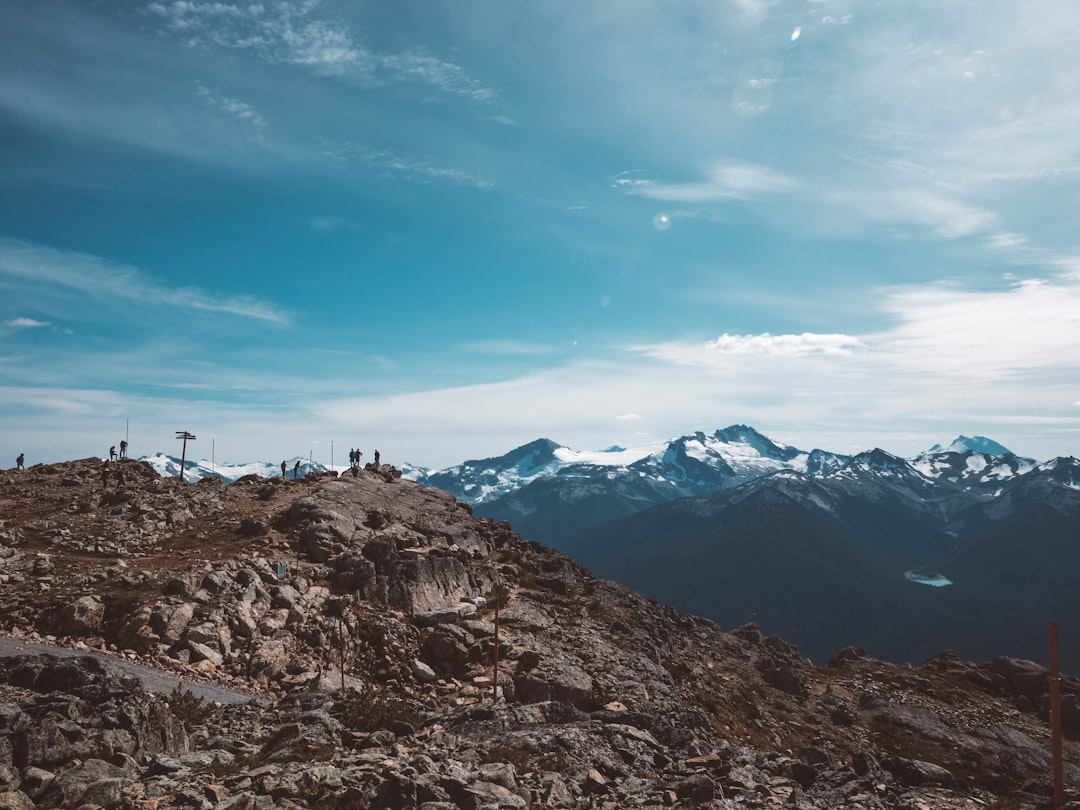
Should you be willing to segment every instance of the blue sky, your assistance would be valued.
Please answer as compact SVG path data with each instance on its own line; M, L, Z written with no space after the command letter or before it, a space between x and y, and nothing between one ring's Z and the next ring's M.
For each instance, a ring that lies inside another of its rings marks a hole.
M984 434L1037 459L1080 453L1080 53L1080 7L1072 0L943 3L906 0L461 1L264 0L257 3L162 0L0 0L0 451L32 463L101 454L130 428L133 455L179 450L175 431L196 433L195 455L233 462L307 455L340 462L354 445L393 461L439 466L496 454L543 435L582 450L634 444L743 422L790 444L848 452L877 446L908 456L960 434Z

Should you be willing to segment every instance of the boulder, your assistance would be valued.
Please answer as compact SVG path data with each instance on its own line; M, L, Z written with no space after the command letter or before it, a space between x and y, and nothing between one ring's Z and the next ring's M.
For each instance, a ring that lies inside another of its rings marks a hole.
M87 595L79 598L70 604L61 609L60 616L63 634L69 636L87 636L100 634L103 623L105 612L105 605L95 596Z

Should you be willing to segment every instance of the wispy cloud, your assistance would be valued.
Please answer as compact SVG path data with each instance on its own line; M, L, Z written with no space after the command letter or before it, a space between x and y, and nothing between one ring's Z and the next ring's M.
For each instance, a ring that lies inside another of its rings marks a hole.
M661 183L626 172L616 176L611 183L613 187L625 193L662 201L695 204L754 198L760 195L788 192L798 188L799 182L768 167L740 162L731 161L715 166L703 181L684 183Z
M201 84L196 84L195 94L210 106L258 129L263 129L266 125L266 121L263 116L256 111L248 104L244 102L211 90Z
M163 284L134 268L86 254L59 250L12 239L0 237L0 275L21 279L39 284L50 285L76 290L96 298L111 298L137 302L143 306L167 307L229 315L281 324L289 322L287 313L270 303L253 296L220 295L194 287L176 287Z
M38 328L50 326L50 322L46 321L40 321L26 317L20 317L14 319L8 320L4 322L4 326L15 328Z
M414 183L423 183L439 181L466 186L488 192L495 187L494 181L477 175L464 168L444 166L431 161L409 158L385 149L374 149L358 143L327 144L322 153L326 158L343 163L359 165L378 172Z
M152 2L145 6L144 14L160 22L161 32L192 48L217 48L248 53L265 62L300 66L320 75L346 77L366 84L407 83L431 87L446 95L464 97L477 102L489 102L498 98L497 92L469 74L463 67L416 48L397 53L378 53L361 43L352 25L340 18L319 16L321 2L314 0L266 2L246 5L188 0Z

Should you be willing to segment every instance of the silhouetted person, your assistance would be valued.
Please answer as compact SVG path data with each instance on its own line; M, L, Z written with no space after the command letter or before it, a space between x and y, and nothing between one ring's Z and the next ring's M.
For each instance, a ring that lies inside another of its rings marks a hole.
M377 470L380 462L380 455L377 449L374 452L374 463Z
M109 460L112 461L116 458L116 449L115 445L109 447Z
M283 460L280 466L283 480L286 476L287 463Z
M16 470L25 470L24 463L24 454L20 453L17 458L16 463Z
M300 460L297 460L295 464L293 469L294 475L294 479L298 478L298 474L301 464Z
M125 440L121 440L120 445L120 450L119 457L122 459L126 459L127 457L128 442Z

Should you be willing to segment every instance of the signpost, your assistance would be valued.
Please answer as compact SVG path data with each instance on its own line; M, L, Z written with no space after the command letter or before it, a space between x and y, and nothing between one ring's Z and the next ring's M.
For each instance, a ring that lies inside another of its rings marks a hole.
M180 471L180 480L182 484L183 482L186 454L186 444L188 440L196 441L196 436L186 431L176 431L176 439L183 439L182 455Z

